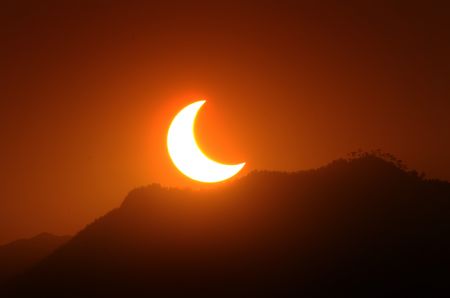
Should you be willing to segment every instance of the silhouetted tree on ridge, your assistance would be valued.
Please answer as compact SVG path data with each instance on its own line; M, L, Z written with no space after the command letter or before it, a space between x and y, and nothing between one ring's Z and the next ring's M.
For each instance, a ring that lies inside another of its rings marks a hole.
M18 296L43 295L47 297L130 297L146 295L153 297L231 297L267 296L274 297L334 297L342 295L360 297L450 296L448 278L450 271L450 184L444 181L428 180L414 171L408 170L399 160L379 152L360 152L317 169L292 173L259 171L215 189L199 190L180 190L153 185L133 190L119 207L89 225L65 245L10 285L10 293Z

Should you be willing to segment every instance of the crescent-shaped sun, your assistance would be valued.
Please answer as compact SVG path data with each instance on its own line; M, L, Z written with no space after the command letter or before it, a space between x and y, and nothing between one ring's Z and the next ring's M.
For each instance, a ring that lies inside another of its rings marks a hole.
M172 121L167 134L167 146L170 158L179 171L188 177L194 180L207 183L213 183L223 181L228 179L235 175L244 167L245 163L236 164L232 165L224 164L215 161L206 156L199 147L196 141L194 131L194 126L197 114L206 101L202 100L188 105L179 112Z

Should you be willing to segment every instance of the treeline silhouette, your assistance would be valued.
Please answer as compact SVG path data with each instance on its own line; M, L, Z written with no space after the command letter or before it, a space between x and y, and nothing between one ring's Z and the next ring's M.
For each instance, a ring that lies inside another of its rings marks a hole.
M418 297L450 297L450 183L442 181L425 179L424 175L409 170L394 158L375 152L367 153L359 152L346 159L337 160L319 169L290 173L260 171L215 189L201 190L180 190L153 185L133 190L119 207L89 225L66 244L29 271L18 277L7 289L9 296L38 297L308 297Z

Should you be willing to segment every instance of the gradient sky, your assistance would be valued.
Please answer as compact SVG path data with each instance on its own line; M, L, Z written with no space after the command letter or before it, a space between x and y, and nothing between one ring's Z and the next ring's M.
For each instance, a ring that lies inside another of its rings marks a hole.
M337 1L312 5L278 1L255 1L246 5L228 3L233 1L176 2L164 1L55 1L3 1L0 8L0 130L3 141L0 148L1 176L0 203L0 243L46 231L59 234L74 233L92 220L120 204L126 194L135 187L156 182L169 186L196 187L200 185L182 176L171 164L165 145L167 129L172 117L185 105L201 98L208 101L199 114L197 125L198 141L208 155L222 162L248 162L243 175L254 169L264 169L292 171L318 167L357 149L380 149L395 155L411 167L426 172L427 176L450 180L450 10L443 2L423 1L368 1L364 4Z

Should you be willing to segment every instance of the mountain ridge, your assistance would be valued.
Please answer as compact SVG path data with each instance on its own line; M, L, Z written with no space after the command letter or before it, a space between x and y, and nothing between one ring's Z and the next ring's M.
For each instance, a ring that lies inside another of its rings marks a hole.
M266 171L254 172L217 189L185 190L164 187L154 184L131 191L120 206L94 221L72 238L69 242L13 283L12 293L26 296L28 288L45 295L74 297L90 295L94 297L150 294L157 297L214 296L222 295L244 296L250 293L267 294L274 297L304 294L322 296L332 293L342 293L369 296L387 295L393 291L399 291L404 294L417 293L417 283L423 283L428 294L436 289L448 290L440 271L448 272L450 242L443 236L450 232L450 182L426 179L415 171L408 170L398 162L372 154L363 154L352 158L338 160L318 169L291 173Z
M59 236L44 232L30 238L19 239L9 243L0 246L0 284L11 278L31 268L40 261L57 249L69 241L71 237L67 235Z

